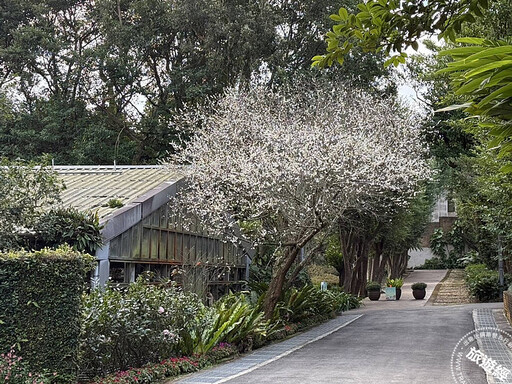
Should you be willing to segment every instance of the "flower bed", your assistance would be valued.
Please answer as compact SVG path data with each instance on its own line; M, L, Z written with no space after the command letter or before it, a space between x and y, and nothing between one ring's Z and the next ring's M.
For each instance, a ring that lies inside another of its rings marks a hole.
M236 347L226 343L221 343L205 355L197 355L190 357L171 358L162 361L156 364L149 364L141 368L135 368L113 374L93 382L92 384L148 384L184 373L190 373L211 365L218 363L227 358L235 356L238 352Z

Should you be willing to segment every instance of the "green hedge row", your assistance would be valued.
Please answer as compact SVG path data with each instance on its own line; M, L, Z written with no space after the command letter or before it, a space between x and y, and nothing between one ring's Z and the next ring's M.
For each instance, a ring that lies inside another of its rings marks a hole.
M35 252L22 252L0 253L0 326L0 353L8 352L11 346L15 345L18 353L34 373L57 372L60 381L69 382L75 377L77 369L77 358L80 330L80 316L81 296L84 291L87 273L94 268L94 258L75 251L66 246L55 250L47 249Z

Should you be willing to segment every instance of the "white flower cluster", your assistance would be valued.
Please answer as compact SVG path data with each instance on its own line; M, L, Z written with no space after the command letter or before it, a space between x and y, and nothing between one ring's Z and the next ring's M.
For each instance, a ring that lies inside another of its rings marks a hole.
M255 243L272 241L281 245L296 242L310 231L324 228L343 216L348 209L371 211L387 206L404 205L421 180L430 177L430 170L425 159L425 150L419 136L417 121L406 111L392 101L378 99L363 92L337 87L329 89L313 86L311 90L300 89L280 91L257 88L249 91L229 90L212 108L195 111L191 118L201 122L202 128L195 133L184 149L171 159L172 164L187 165L182 169L188 176L188 186L178 197L179 203L219 234L233 233L238 224Z

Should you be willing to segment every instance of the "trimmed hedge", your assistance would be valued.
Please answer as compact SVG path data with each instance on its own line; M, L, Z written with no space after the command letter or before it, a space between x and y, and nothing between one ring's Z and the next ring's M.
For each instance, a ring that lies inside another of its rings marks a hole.
M67 382L73 381L77 372L77 356L79 343L81 295L84 291L87 273L94 268L95 259L91 256L77 252L65 245L56 250L45 249L41 251L33 252L22 251L18 252L0 253L0 326L0 353L6 353L14 345L33 373L57 372L56 381Z

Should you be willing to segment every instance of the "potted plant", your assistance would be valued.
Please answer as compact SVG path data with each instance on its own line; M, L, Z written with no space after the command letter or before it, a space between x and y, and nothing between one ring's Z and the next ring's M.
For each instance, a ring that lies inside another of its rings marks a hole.
M426 290L427 284L426 284L422 282L419 282L412 284L411 288L412 288L414 298L418 300L423 300L426 294Z
M370 281L367 285L366 287L369 299L373 301L376 301L380 299L381 292L381 288L380 284L376 282Z
M399 300L401 296L401 289L403 285L403 279L401 278L389 279L388 277L387 282L387 286L390 287L395 287L396 289L396 300Z

